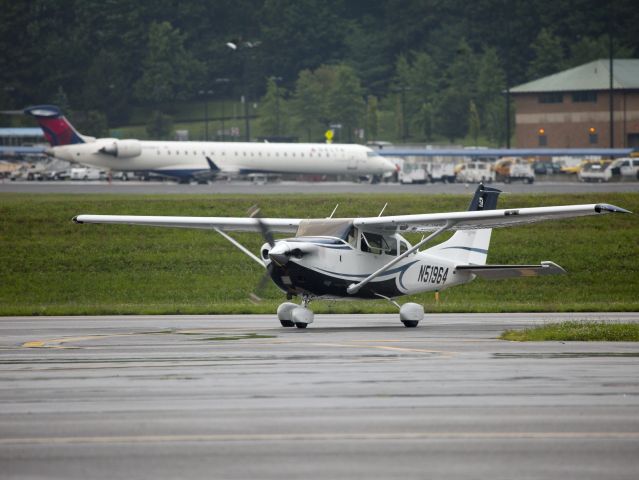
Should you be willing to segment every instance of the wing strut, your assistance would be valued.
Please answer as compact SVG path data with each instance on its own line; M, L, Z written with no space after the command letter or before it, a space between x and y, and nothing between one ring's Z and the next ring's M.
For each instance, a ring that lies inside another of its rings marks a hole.
M259 258L240 243L218 228L214 226L214 230L235 246L258 263L264 268L266 267L263 261L259 259Z
M403 259L417 250L423 245L446 231L451 229L455 224L455 221L447 220L446 224L427 237L422 239L422 240L405 252L392 260L357 284L351 284L347 289L347 293L351 295L355 294L364 286L372 280L386 271Z

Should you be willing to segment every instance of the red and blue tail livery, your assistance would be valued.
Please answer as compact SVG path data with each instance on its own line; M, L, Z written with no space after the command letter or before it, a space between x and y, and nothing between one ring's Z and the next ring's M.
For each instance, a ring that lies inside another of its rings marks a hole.
M26 108L23 113L35 117L44 133L46 139L52 146L56 146L85 143L94 139L82 135L72 126L57 106L49 105L40 105Z

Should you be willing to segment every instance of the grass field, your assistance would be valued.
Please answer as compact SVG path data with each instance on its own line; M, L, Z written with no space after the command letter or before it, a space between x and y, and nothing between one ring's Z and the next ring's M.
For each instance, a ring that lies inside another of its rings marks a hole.
M465 210L471 196L451 195L309 195L243 196L221 195L202 196L176 195L46 195L0 194L0 315L228 313L272 313L284 297L274 286L269 287L263 303L255 306L247 300L264 270L213 232L145 227L72 224L71 218L79 213L115 214L223 216L244 216L251 205L259 202L265 216L320 217L329 215L336 203L340 203L338 217L377 215L384 203L389 202L385 215ZM639 309L639 217L635 215L610 215L559 222L547 222L529 226L495 230L489 256L489 263L530 263L551 259L564 267L570 274L553 277L495 281L480 280L442 292L439 305L431 293L410 297L410 301L422 303L429 312L588 311L634 311ZM499 207L517 207L606 202L639 212L639 194L586 195L503 195ZM315 312L396 312L389 302L319 302L312 303ZM257 234L238 234L234 236L256 252L263 241Z
M612 341L639 342L639 324L627 323L587 322L568 321L570 322L552 323L538 327L521 330L507 330L499 337L504 340L517 341Z

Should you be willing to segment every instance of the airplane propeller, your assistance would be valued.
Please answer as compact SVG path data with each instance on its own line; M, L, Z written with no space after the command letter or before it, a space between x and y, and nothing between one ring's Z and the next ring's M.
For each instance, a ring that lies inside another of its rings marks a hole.
M249 208L248 213L249 217L253 218L256 220L263 238L270 247L270 249L273 249L275 242L272 232L268 228L262 220L261 211L257 205L254 205ZM249 296L249 300L253 303L258 303L262 301L262 295L270 280L270 277L273 267L270 263L266 268L266 272L260 279L255 289Z
M260 229L262 235L265 240L270 246L272 248L274 245L274 238L272 233L264 223L262 220L261 211L257 205L252 205L248 211L249 217L254 218L257 222Z

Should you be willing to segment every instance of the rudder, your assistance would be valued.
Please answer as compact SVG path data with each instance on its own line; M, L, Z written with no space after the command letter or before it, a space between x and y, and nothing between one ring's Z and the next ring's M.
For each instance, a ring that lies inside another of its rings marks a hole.
M448 240L429 249L431 253L465 264L482 265L486 264L492 229L476 229L474 230L459 230ZM491 187L487 187L480 183L469 206L469 211L492 210L496 209L498 198L501 190Z

